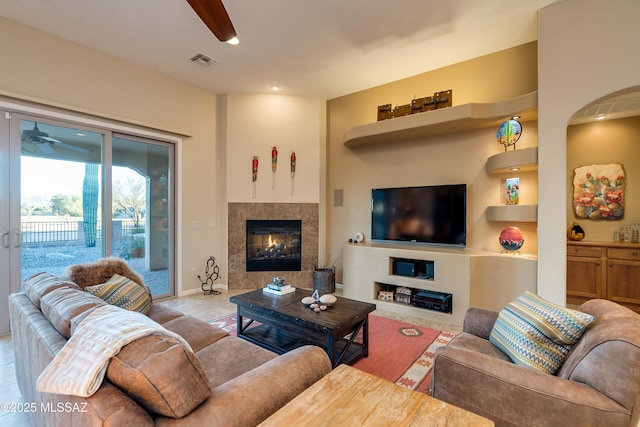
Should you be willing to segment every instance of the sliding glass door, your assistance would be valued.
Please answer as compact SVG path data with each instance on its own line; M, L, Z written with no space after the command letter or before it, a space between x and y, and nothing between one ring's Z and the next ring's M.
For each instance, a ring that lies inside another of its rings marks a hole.
M92 261L111 255L125 259L132 268L141 275L155 297L174 295L174 144L115 133L109 130L60 122L38 117L7 113L7 118L0 129L0 167L0 229L2 246L0 250L0 286L3 308L8 294L20 289L21 281L33 274L44 271L63 276L69 265ZM1 310L0 334L8 332L7 310Z
M174 257L173 244L173 165L173 145L122 135L114 134L112 141L112 195L112 234L113 254L129 260L129 264L137 271L143 274L145 282L151 289L154 296L164 296L174 293L171 284L171 264Z
M59 125L39 119L19 117L19 141L21 149L19 185L15 185L20 189L21 280L44 270L62 276L69 265L95 260L107 253L102 231L103 204L101 190L104 186L102 164L106 135L102 132Z

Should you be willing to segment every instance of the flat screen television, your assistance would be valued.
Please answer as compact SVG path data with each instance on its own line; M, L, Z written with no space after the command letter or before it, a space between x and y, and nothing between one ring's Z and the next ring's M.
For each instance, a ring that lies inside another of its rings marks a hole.
M446 185L372 189L372 228L371 237L372 241L384 241L466 246L466 184Z

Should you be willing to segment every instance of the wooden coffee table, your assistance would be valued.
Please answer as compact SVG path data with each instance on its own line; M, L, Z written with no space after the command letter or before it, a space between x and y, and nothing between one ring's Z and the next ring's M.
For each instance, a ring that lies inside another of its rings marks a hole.
M237 304L237 336L280 354L301 346L310 344L322 347L327 352L333 367L354 362L359 358L368 356L368 315L376 308L375 304L366 303L337 296L337 301L325 311L317 313L301 303L302 298L313 294L308 290L298 289L293 293L282 295L274 295L265 293L260 289L231 297L230 302ZM362 342L357 342L354 338L362 330ZM243 318L250 319L247 325L243 325Z
M374 426L449 427L468 426L487 427L494 426L493 421L429 396L404 388L385 380L346 365L341 365L299 395L258 426L263 427L289 426L304 427L337 426L359 426L369 427Z

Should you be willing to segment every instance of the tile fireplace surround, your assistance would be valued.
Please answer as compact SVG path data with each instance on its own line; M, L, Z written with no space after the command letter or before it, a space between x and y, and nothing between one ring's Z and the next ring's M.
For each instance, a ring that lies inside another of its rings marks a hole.
M297 287L313 288L313 270L318 261L319 215L319 204L315 203L228 203L228 257L229 261L227 286L229 290L240 289L258 289L264 287L275 276L282 276L286 278L287 282ZM260 220L291 220L302 219L302 236L301 271L276 272L272 271L260 272L246 272L246 223L247 219Z

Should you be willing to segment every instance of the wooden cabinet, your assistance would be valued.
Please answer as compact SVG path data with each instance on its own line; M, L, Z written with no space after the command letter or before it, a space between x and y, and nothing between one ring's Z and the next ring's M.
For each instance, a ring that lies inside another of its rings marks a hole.
M602 242L570 242L567 247L567 303L580 304L589 299L596 298L602 298L611 300L626 306L637 312L640 312L640 245Z
M640 248L607 248L607 266L606 270L607 284L607 298L627 306L640 313Z

